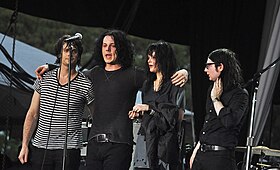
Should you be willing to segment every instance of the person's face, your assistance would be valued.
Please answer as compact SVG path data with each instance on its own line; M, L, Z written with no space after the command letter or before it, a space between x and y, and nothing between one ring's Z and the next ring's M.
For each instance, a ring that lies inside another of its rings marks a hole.
M222 70L220 65L219 67L218 65L217 69L215 66L215 62L214 62L210 59L208 57L204 71L208 75L209 79L209 80L214 81L216 81L219 76L220 76Z
M103 38L102 51L103 58L106 64L110 64L112 65L116 64L117 57L117 53L115 44L114 40L112 36L111 36L108 35Z
M154 73L158 72L158 68L156 59L155 52L152 52L152 55L148 55L148 59L147 63L149 67L150 72Z
M64 42L63 47L61 54L61 63L64 65L69 65L70 53L69 45L68 47L66 42L65 44ZM72 57L71 61L72 65L76 64L78 59L78 49L77 51L76 47L72 46Z

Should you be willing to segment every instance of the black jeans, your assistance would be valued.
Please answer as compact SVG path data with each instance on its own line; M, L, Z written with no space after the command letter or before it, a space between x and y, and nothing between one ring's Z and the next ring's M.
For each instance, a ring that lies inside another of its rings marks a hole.
M209 151L203 152L199 150L198 150L192 166L192 170L237 170L235 158L235 154L233 150L212 151Z
M87 153L86 164L87 170L128 170L130 166L132 158L132 156L133 146L126 144L107 142L97 142L90 140L87 147Z
M31 161L32 169L35 170L62 170L63 160L63 149L49 150L42 149L32 146L31 149L32 154ZM80 162L80 149L68 149L67 152L67 157L65 167L68 170L79 170ZM43 167L42 169L42 165L43 163ZM44 157L45 154L45 159Z

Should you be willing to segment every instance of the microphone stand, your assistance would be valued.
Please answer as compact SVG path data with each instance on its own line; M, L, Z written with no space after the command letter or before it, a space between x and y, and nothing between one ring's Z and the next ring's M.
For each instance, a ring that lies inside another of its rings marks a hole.
M72 46L72 41L67 42L66 41L67 45L66 47L70 48L69 49L70 55L69 59L68 74L68 87L67 104L66 120L65 135L65 140L63 154L63 161L62 170L66 170L67 151L67 144L68 140L67 142L68 132L68 125L69 111L70 95L70 89L71 73L71 64L72 54L73 56L72 51L73 49L72 48L73 44Z
M253 128L255 113L256 100L259 83L259 80L262 74L271 68L275 66L280 59L280 57L277 59L265 68L261 70L254 74L253 78L248 81L243 87L246 87L253 83L253 88L252 86L253 91L252 104L251 114L249 128L249 133L247 138L246 149L246 163L245 170L249 170L250 168L252 151L253 139L254 139L253 132Z

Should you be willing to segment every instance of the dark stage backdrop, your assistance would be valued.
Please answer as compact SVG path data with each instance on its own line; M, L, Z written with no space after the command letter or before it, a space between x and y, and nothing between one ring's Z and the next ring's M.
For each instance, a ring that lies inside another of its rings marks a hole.
M192 8L190 8L192 17L190 24L192 28L190 36L191 48L191 61L193 97L193 104L195 116L195 123L196 135L197 137L202 125L205 112L205 107L206 91L209 85L209 82L207 77L203 71L208 54L214 49L223 47L231 49L238 54L238 58L241 64L245 81L249 80L253 75L256 72L259 55L263 24L265 4L265 0L257 1L226 1L222 0L213 4L213 1L198 1L194 3ZM245 129L242 135L246 138L247 133ZM244 144L245 140L244 138L240 142Z
M204 118L206 93L209 82L203 71L207 56L211 51L217 48L230 48L238 54L244 73L245 81L249 80L257 70L257 64L259 56L264 17L266 0L197 0L174 0L170 1L166 0L136 0L132 1L126 0L104 1L105 0L83 1L78 2L73 0L61 1L47 0L49 1L28 0L24 1L18 0L18 10L24 13L36 16L84 26L90 26L121 29L130 34L146 38L155 39L163 39L167 41L191 46L191 70L193 106L193 111L195 115L195 123L196 137L200 131ZM15 8L15 0L0 0L0 6L11 9ZM246 136L246 130L243 136Z

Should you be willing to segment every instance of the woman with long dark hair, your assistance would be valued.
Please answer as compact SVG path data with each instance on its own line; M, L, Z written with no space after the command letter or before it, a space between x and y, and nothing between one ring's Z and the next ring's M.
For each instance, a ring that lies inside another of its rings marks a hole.
M147 75L147 79L144 83L142 94L142 98L143 104L138 104L134 106L132 111L129 112L129 116L132 120L136 117L141 116L142 120L136 147L135 157L134 162L135 168L160 169L171 169L169 170L177 169L179 161L179 143L178 134L181 120L184 112L185 104L185 93L183 88L172 85L170 78L173 75L177 68L175 56L171 45L164 41L160 41L155 43L150 44L147 50L147 62L146 67ZM143 154L143 148L145 152Z

